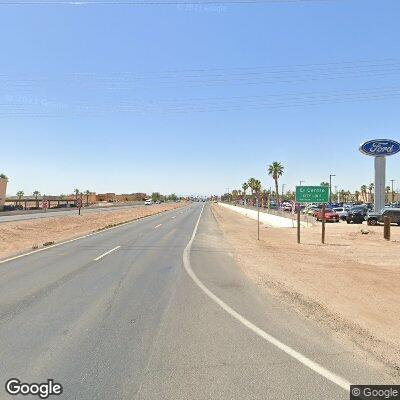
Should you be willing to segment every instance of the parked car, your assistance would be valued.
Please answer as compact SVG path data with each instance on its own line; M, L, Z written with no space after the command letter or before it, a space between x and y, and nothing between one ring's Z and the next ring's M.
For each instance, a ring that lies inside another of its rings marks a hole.
M304 213L309 215L313 215L314 216L316 212L320 210L321 209L322 205L321 207L319 206L311 205L313 206L307 206L309 207L305 208Z
M346 220L346 219L348 212L344 207L334 207L333 209L339 216L340 220Z
M400 208L385 208L378 212L369 212L366 217L368 226L369 225L376 225L384 222L384 217L386 216L390 218L390 222L398 224L400 227Z
M282 204L282 210L286 212L291 212L292 210L292 204L287 202L286 202Z
M327 208L326 208L324 213L326 222L339 222L339 216L333 209ZM317 221L322 221L323 214L321 209L315 213L315 217Z
M361 224L365 219L366 218L368 209L366 205L356 205L358 206L353 206L348 212L346 219L347 223L350 224L351 222Z

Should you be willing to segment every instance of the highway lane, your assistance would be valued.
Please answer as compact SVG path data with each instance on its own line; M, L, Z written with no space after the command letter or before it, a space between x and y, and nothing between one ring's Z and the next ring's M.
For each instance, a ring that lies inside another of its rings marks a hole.
M12 376L31 383L54 378L64 386L62 399L348 399L348 392L262 338L229 314L201 290L186 272L181 259L201 213L202 205L195 205L154 216L111 230L0 265L0 367L1 399L16 398L5 395L3 383ZM243 316L287 345L349 381L359 383L383 382L387 378L378 367L370 367L348 347L338 342L327 332L289 310L285 306L262 293L240 272L208 206L204 210L189 254L191 267L201 282L217 296Z
M78 209L74 208L67 209L51 209L46 211L42 210L28 211L24 213L20 211L16 211L14 215L13 212L6 212L4 216L3 213L0 213L0 222L6 222L26 220L56 217L63 216L78 214ZM135 204L133 205L120 206L90 207L85 207L80 210L82 214L97 212L115 212L132 208L145 207L144 204Z

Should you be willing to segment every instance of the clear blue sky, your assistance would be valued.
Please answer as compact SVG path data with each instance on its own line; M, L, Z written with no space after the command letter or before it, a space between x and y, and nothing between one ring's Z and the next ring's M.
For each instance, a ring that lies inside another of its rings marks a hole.
M400 31L398 20L400 5L399 0L332 0L210 6L145 5L0 5L0 131L1 147L0 170L10 176L9 195L21 189L28 194L37 189L46 194L69 193L76 187L101 192L132 192L221 193L228 187L233 189L252 176L261 179L264 186L269 187L273 182L266 174L266 166L277 159L286 166L282 181L290 189L301 179L310 185L328 180L330 172L337 175L333 183L338 187L353 190L373 181L373 159L359 154L358 147L362 141L377 138L400 139ZM397 179L396 187L400 187L400 159L399 155L388 158L387 179Z

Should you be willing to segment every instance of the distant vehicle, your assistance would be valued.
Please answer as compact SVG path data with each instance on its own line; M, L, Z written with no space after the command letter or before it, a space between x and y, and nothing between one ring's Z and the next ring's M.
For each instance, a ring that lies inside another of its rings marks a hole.
M350 224L351 222L359 224L363 223L367 215L368 209L369 208L365 205L356 205L358 206L353 206L348 212L348 214L346 218L347 223Z
M4 205L3 210L4 211L13 211L17 209L16 206L12 205Z
M339 222L339 216L333 209L327 208L325 210L325 221L328 222ZM323 214L321 209L315 213L315 217L317 221L322 221Z
M314 205L310 207L305 212L305 213L311 215L315 217L316 213L322 209L322 205Z
M146 199L144 204L147 205L152 205L153 203L154 202L150 199Z
M159 200L154 203L156 204L161 204L161 201Z
M287 202L285 203L283 203L282 206L282 210L286 212L291 212L292 210L292 204Z
M344 207L334 207L333 210L338 214L340 219L344 221L346 219L348 212Z
M366 219L367 219L367 224L370 225L377 225L384 222L384 217L386 216L390 218L390 223L395 223L400 226L400 208L385 208L378 212L368 212Z

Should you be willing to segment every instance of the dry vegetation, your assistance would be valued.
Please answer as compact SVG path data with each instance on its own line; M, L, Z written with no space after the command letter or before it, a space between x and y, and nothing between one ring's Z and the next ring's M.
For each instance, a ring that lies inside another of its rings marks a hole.
M296 229L288 228L270 228L262 227L260 241L256 240L256 226L254 221L214 204L213 211L222 229L235 251L236 258L246 274L271 294L278 297L309 317L329 326L343 338L350 339L363 349L372 353L382 361L400 371L400 263L399 259L400 241L400 227L392 226L392 238L390 242L383 240L383 227L362 227L370 232L366 235L361 233L361 225L348 225L344 223L327 225L327 245L321 245L321 226L302 229L302 244L296 244Z

